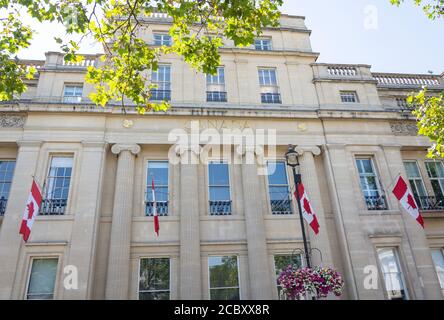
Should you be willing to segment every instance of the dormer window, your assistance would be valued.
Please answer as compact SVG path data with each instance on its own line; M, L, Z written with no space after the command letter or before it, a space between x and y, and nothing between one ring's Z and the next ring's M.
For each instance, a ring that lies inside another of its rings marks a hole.
M270 51L272 50L272 46L271 39L269 38L265 38L263 39L256 39L254 45L255 45L255 49L261 51Z

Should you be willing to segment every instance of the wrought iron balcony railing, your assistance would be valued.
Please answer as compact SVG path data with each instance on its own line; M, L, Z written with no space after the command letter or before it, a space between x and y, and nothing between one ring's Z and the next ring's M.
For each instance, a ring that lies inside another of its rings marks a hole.
M383 195L379 196L365 196L366 206L367 204L367 209L371 211L382 210L387 210L388 208L386 199L387 198Z
M281 104L281 95L278 93L261 93L261 102L264 103L270 103Z
M271 210L273 215L289 215L293 214L293 212L291 206L292 201L290 200L271 200Z
M171 90L163 90L153 89L151 90L150 91L151 95L150 99L156 101L163 101L161 100L170 101L171 99Z
M420 207L421 210L430 211L444 211L444 197L426 196L421 196L416 199L416 201Z
M210 207L210 215L218 216L231 215L232 213L232 201L228 200L226 201L209 201Z
M65 213L66 208L67 204L67 199L43 199L42 202L39 213L41 215L64 215Z
M156 201L156 208L158 216L168 216L168 201ZM148 216L153 216L154 214L154 202L150 201L146 201L146 208L145 215Z
M0 199L0 216L3 216L5 213L6 209L7 199L3 197L1 198Z
M227 102L227 94L226 92L214 91L208 91L206 92L207 96L207 102Z

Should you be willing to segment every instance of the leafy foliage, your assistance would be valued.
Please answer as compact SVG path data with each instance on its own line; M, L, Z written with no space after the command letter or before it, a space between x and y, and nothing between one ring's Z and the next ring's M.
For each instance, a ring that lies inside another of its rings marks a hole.
M428 96L426 88L415 95L408 98L409 103L417 106L413 112L418 120L419 133L430 138L434 142L429 151L428 157L439 157L444 158L444 92L437 96Z
M444 0L413 0L414 2L417 6L421 6L423 10L428 17L433 20L439 18L444 18ZM405 0L390 0L391 3L398 6L402 4Z
M65 54L65 62L79 62L84 58L77 54L79 43L70 39L74 35L91 36L106 48L102 67L90 66L87 72L86 81L94 85L95 91L90 97L96 104L104 106L111 101L124 101L128 99L134 103L141 114L149 110L163 110L168 107L168 103L152 104L150 98L149 71L156 71L160 55L175 54L180 56L195 69L204 73L215 74L220 61L218 50L222 45L222 38L230 39L238 46L249 46L265 26L277 26L280 14L278 8L284 0L99 0L69 0L63 1L53 0L0 0L0 10L7 12L7 18L1 18L2 24L0 47L0 100L9 100L27 90L22 77L30 77L35 70L25 70L18 63L16 56L18 51L29 46L33 33L31 29L20 22L20 10L25 9L31 17L40 22L48 21L61 23L66 27L67 40L56 38ZM166 13L173 23L170 31L173 41L173 46L149 47L143 37L143 30L149 26L144 18L156 12Z

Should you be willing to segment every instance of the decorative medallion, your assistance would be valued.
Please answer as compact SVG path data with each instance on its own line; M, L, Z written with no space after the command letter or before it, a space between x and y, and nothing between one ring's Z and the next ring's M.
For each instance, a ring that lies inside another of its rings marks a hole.
M418 134L418 129L415 122L392 122L390 123L391 129L393 134L399 136L417 136Z
M134 123L132 120L131 120L125 119L127 120L124 120L122 125L123 125L124 128L129 128L133 127Z
M5 113L0 113L0 128L23 128L25 123L26 117L27 116L17 114Z

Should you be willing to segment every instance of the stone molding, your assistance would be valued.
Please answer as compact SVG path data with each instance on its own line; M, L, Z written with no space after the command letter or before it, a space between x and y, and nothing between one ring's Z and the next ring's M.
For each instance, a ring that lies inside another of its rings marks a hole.
M7 113L5 114L0 114L0 128L23 128L25 123L26 117L25 115Z

